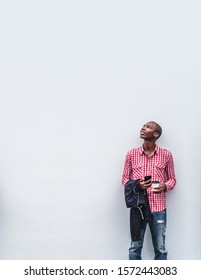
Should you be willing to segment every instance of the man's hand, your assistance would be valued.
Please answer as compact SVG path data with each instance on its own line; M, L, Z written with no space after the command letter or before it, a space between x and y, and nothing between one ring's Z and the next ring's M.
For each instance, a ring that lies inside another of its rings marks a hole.
M154 193L160 193L167 190L167 186L163 183L161 183L158 185L160 186L154 189Z
M139 186L140 184L140 189L144 190L148 189L151 185L151 179L147 180L148 181L144 181L143 178L141 181L140 179Z

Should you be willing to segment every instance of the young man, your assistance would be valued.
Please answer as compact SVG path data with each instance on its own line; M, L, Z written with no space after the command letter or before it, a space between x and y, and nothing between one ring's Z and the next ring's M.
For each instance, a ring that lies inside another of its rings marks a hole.
M140 138L144 140L144 142L142 146L133 149L127 153L125 163L122 179L122 184L125 185L131 179L138 180L138 189L147 191L150 210L149 219L149 223L155 255L155 260L167 260L167 252L165 246L166 218L166 192L170 191L175 187L176 182L173 159L172 155L169 151L158 146L156 144L157 139L161 136L162 132L160 125L153 121L150 121L143 126L140 132ZM132 240L130 249L129 250L129 260L140 260L143 243L147 222L144 221L140 230L139 240ZM151 184L155 181L159 182L158 188L155 190ZM145 181L145 176L151 176L151 179Z

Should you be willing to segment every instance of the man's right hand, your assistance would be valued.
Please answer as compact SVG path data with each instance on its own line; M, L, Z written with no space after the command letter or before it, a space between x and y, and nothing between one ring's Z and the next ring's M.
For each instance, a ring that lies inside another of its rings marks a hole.
M142 180L140 180L139 185L140 185L140 189L145 190L149 188L152 184L151 179L150 179L146 181L145 182L142 178Z

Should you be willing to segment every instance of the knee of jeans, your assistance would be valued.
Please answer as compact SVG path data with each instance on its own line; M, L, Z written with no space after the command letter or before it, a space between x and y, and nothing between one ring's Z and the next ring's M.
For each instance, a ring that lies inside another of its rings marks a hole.
M164 243L160 243L161 244L157 244L155 247L155 252L158 252L160 254L167 254L167 249L166 251L165 244Z
M158 231L159 230L157 235L154 239L154 241L153 239L156 249L162 253L166 253L165 246L165 242L166 230L166 226L162 223L161 222L161 227L158 227Z
M141 241L131 241L131 245L129 251L134 251L139 249L143 247L142 246Z

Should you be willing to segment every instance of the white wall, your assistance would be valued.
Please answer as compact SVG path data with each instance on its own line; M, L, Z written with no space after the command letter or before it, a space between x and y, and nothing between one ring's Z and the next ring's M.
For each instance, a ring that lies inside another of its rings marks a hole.
M170 259L200 259L200 180L200 108L201 77L200 1L117 1L111 0L91 1L87 0L63 1L13 1L1 3L0 16L1 35L0 92L0 252L0 259L127 259L130 240L129 231L129 216L124 201L121 179L126 152L136 146L141 145L138 132L145 121L154 120L160 123L164 132L158 144L170 150L174 156L176 173L178 182L174 191L168 194L168 217L167 246ZM147 232L143 254L144 259L154 258L149 231Z

